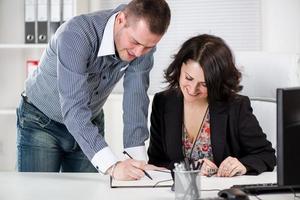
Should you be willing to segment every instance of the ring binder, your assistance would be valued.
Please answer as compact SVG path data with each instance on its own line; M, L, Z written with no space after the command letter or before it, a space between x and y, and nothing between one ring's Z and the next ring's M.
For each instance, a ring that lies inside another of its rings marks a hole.
M63 12L62 23L66 21L72 17L73 15L73 0L62 0L63 2Z
M61 19L61 0L50 0L50 14L49 31L49 41L54 34L60 25Z
M47 43L48 41L48 1L46 0L37 0L37 42L40 43Z
M38 66L39 62L39 60L27 60L26 63L26 76L27 78L31 76L32 76L32 75L34 71Z
M25 43L36 43L36 0L25 0L25 18L24 22L25 26Z

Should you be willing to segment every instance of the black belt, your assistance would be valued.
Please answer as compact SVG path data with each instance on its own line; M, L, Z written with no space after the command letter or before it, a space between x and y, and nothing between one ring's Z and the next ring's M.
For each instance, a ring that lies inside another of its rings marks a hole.
M27 98L29 97L27 97L25 92L22 92L21 95L24 101L27 101L25 102L30 103L29 99Z

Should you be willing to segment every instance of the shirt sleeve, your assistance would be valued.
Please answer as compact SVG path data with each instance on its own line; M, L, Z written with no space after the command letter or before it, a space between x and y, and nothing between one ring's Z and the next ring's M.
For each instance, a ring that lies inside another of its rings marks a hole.
M123 102L123 117L124 127L123 138L124 148L129 148L134 147L143 146L145 145L144 141L148 139L149 135L148 127L147 126L149 99L147 92L149 85L149 73L153 66L153 54L156 48L153 48L149 53L135 60L130 64L125 73L123 85L124 89ZM146 154L143 147L139 149L144 152L137 153L138 156L144 154L144 161L146 158ZM135 154L131 156L136 157Z

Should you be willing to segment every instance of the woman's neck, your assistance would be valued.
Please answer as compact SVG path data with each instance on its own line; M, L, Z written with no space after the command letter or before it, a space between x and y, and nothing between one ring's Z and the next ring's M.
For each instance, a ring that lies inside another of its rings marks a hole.
M184 107L187 108L197 109L206 108L208 106L208 102L207 99L202 99L198 101L190 102L184 101Z
M192 142L194 142L201 128L201 126L205 117L205 114L207 110L208 106L208 102L206 99L202 101L192 102L184 102L184 115L183 117L184 121L183 121L185 129L186 129L188 137L190 138Z

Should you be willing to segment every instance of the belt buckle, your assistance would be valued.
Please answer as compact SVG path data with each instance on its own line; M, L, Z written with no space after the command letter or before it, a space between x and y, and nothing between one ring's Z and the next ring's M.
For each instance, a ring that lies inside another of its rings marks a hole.
M28 97L27 97L25 92L22 92L21 95L24 100L29 103Z

